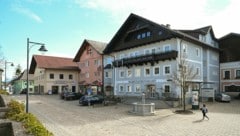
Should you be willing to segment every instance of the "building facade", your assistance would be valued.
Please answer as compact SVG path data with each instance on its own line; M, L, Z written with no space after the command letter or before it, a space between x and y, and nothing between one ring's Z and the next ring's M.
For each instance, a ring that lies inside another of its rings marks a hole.
M220 90L223 92L225 92L233 95L238 94L240 93L240 53L239 55L240 49L239 47L240 43L240 34L234 33L230 33L220 38L219 41L221 51L220 58L220 80L221 86Z
M80 90L84 93L91 93L95 94L99 93L103 93L103 88L103 64L104 58L103 51L106 45L106 43L90 40L84 40L79 50L73 60L73 61L77 63L80 70L79 77L79 86Z
M78 84L78 80L79 71L78 67L76 63L74 63L72 58L68 58L58 57L48 56L34 55L31 62L29 73L33 74L34 84L34 93L39 94L49 93L56 94L60 93L63 91L68 91L75 92L79 91Z
M173 76L175 75L179 76L179 71L183 68L179 65L182 60L186 61L185 67L191 67L196 75L191 79L187 79L187 81L192 83L188 88L188 95L191 95L191 91L202 88L211 88L214 90L219 90L219 52L217 40L215 37L211 26L201 28L193 30L174 30L167 26L158 24L137 15L131 14L120 28L103 52L107 55L112 56L113 62L113 69L114 91L114 95L119 96L141 96L143 92L145 93L148 98L171 97L177 98L181 97L181 87L174 81Z

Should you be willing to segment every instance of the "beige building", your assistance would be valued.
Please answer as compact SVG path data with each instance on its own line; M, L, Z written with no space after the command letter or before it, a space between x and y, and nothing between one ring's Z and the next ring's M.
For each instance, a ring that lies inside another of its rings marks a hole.
M40 93L38 94L48 93L57 94L65 90L71 91L75 92L79 90L78 87L79 69L77 65L73 60L72 58L68 58L58 57L48 56L34 55L31 62L29 73L33 74L34 84L34 93Z

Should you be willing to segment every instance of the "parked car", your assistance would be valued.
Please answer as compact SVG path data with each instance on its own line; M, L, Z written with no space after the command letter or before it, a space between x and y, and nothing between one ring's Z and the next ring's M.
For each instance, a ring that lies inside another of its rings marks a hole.
M226 102L230 102L231 101L231 97L228 95L224 93L216 93L215 96L215 100L217 101Z
M61 93L60 92L60 97L61 99L70 100L76 100L82 97L83 95L81 93L77 92L70 92L66 91Z
M82 105L86 105L90 104L90 105L102 103L104 102L104 97L101 95L84 95L86 96L82 96L79 100L79 104Z

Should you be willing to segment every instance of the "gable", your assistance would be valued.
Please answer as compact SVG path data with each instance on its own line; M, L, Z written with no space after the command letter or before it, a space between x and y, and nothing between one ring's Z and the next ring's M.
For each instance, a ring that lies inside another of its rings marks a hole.
M165 26L157 24L153 22L141 17L134 14L131 14L125 22L121 27L107 46L105 50L104 49L104 53L109 53L123 50L140 46L154 42L164 40L170 39L177 36L176 35L176 34Z

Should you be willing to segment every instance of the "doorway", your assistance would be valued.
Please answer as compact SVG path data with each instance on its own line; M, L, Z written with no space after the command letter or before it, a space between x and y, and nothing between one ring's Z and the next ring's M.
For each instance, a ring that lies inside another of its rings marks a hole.
M156 89L156 85L147 85L147 93L149 98L156 98L157 96Z

